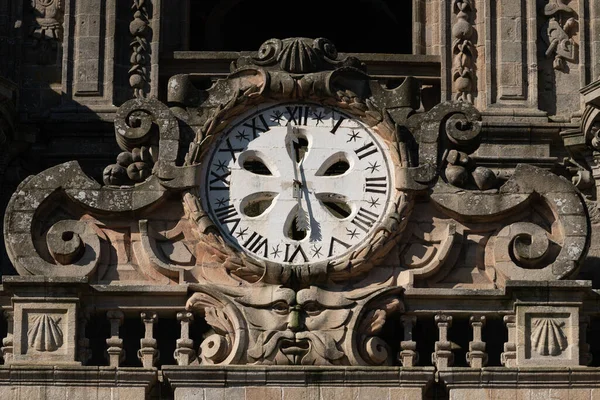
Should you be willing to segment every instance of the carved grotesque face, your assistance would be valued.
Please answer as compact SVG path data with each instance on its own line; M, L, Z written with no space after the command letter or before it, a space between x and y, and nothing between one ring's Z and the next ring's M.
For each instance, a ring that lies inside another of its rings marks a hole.
M344 354L339 346L345 339L347 323L351 316L351 308L355 303L344 298L340 293L330 292L314 287L296 292L289 288L277 287L265 287L237 300L241 305L247 321L252 345L248 350L248 361L258 364L292 364L317 365L344 364Z

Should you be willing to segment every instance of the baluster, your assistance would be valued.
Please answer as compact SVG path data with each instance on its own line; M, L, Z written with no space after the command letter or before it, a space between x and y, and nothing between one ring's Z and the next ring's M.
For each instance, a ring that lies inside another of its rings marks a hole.
M153 329L154 325L157 321L157 314L153 312L141 312L140 315L145 327L145 336L140 341L141 348L138 351L138 356L144 368L152 368L158 360L159 352L157 349L157 341L153 337Z
M120 363L124 361L125 357L125 352L123 348L123 340L119 336L120 326L122 325L124 318L123 312L116 310L107 311L107 317L110 323L111 337L106 340L108 347L107 351L109 359L109 365L112 367L119 367Z
M196 357L194 349L194 343L192 339L191 340L189 334L190 326L190 322L193 321L193 313L185 311L183 312L177 312L177 318L181 324L181 337L176 342L176 349L174 353L174 357L177 361L178 365L186 366L191 364Z
M403 324L404 330L404 339L401 343L401 350L399 355L399 359L401 363L404 367L411 367L415 366L418 362L418 354L416 351L416 343L413 339L413 327L415 326L417 318L413 315L402 315L401 320Z
M432 363L439 369L445 369L453 365L454 357L452 350L452 344L448 339L448 331L452 324L452 316L441 314L435 315L435 322L437 325L439 333L439 340L435 342L435 351L432 355Z
M6 337L2 339L2 346L0 349L5 364L10 364L13 358L13 338L14 316L14 311L7 310L3 313L7 321L7 326L8 328Z
M516 367L516 318L514 314L504 316L503 320L505 324L508 331L508 339L504 346L504 351L501 355L501 363L506 367L511 368Z
M590 316L580 316L580 365L587 366L591 364L593 358L590 350L590 346L587 341L587 332L589 328L590 324Z
M469 342L469 352L467 352L466 357L467 361L471 368L481 368L487 365L488 357L487 353L485 351L486 347L486 343L482 341L482 329L486 321L486 317L482 315L475 315L470 317L470 323L472 327L473 335L473 340Z
M79 361L85 366L91 358L91 351L89 345L89 340L86 336L86 328L88 323L90 319L90 313L88 308L82 310L79 314L78 325L79 334L78 345L78 351Z

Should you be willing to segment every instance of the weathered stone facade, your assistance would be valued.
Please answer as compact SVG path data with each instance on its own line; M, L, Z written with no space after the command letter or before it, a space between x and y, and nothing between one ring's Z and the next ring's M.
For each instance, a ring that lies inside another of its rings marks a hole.
M0 202L4 220L0 265L0 398L255 399L458 399L511 398L600 399L600 276L597 271L600 254L600 3L590 0L434 0L349 2L346 6L306 0L306 13L280 25L281 11L269 1L21 0L0 3ZM314 37L327 27L336 40ZM236 47L256 40L254 48Z

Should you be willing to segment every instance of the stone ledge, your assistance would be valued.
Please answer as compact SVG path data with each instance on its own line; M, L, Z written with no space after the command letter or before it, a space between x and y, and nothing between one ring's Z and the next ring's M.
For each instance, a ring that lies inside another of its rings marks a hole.
M556 388L567 387L600 388L600 368L583 367L565 368L541 367L519 368L489 367L483 369L453 368L438 372L440 380L450 389L463 388L524 388L535 387Z
M61 386L141 386L149 388L157 381L157 370L138 368L87 367L37 366L12 365L10 366L0 366L0 386L40 385Z
M410 387L424 388L434 380L434 367L401 368L397 367L325 367L309 366L305 367L287 366L233 366L223 367L215 366L195 367L163 366L162 371L163 375L174 388L183 387L221 387L244 386L344 386Z

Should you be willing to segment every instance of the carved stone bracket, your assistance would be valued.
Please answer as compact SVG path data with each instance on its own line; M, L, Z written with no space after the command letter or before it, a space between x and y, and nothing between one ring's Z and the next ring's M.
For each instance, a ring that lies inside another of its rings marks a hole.
M499 274L497 279L552 280L573 276L584 258L589 244L589 222L585 214L585 204L576 190L569 182L551 173L535 167L526 165L519 165L510 179L496 192L465 191L440 182L434 189L431 199L447 214L460 221L495 221L520 212L526 207L533 207L540 210L547 209L551 214L547 214L550 229L528 222L523 221L501 226L487 243L485 251L490 253L487 259L490 266Z

